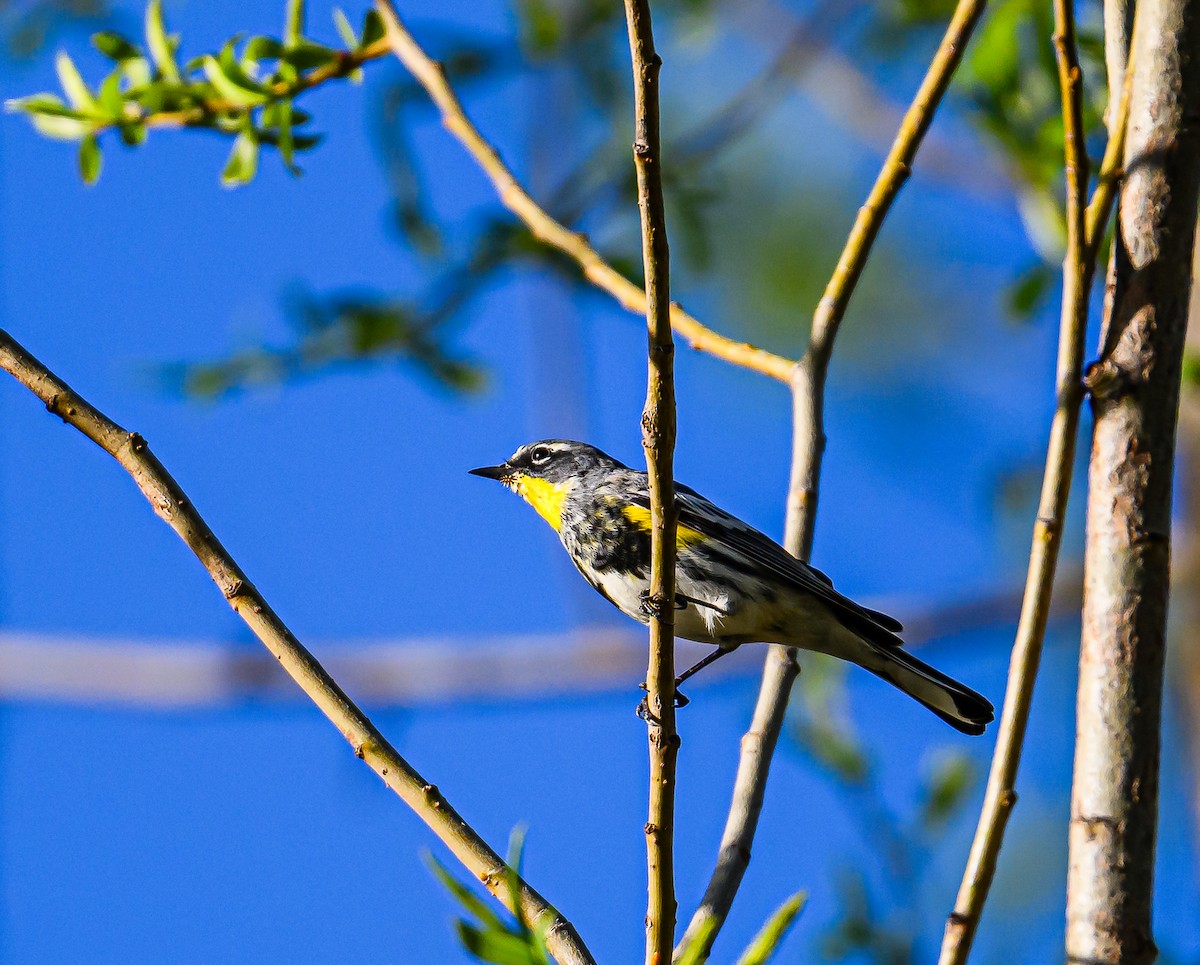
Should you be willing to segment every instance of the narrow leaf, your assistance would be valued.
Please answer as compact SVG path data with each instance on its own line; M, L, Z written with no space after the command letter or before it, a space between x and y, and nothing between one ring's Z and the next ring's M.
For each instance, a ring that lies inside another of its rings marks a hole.
M98 95L98 104L103 113L108 117L114 119L120 118L124 112L124 97L120 85L122 77L122 72L120 68L116 68L102 83Z
M140 51L132 42L119 33L108 31L102 31L92 35L91 40L96 49L111 59L117 62L135 58L140 56Z
M42 113L31 113L30 118L31 122L40 133L52 139L71 141L78 140L88 134L91 130L92 125L85 121L73 118Z
M791 897L774 913L738 960L736 965L763 965L771 959L807 901L807 892L801 891Z
M67 53L60 51L55 57L55 67L60 82L69 102L78 110L91 112L96 110L96 100L72 60Z
M230 73L240 74L240 72L230 71L228 64L223 64L210 54L204 60L203 69L207 78L220 95L231 103L238 106L255 106L265 103L268 99L268 94L243 75L231 78Z
M704 950L717 928L717 921L715 917L709 916L704 919L694 936L687 944L681 947L674 961L674 965L703 965L709 959Z
M305 17L305 0L288 0L286 9L285 22L284 45L290 48L298 45L304 37Z
M257 170L259 147L258 140L252 130L243 130L235 140L221 177L222 185L230 188L251 182L255 177Z
M501 930L483 930L461 920L455 924L460 940L469 953L481 960L496 965L535 965L529 946L520 936Z
M343 41L348 49L353 50L357 49L359 45L359 40L352 26L343 10L339 7L335 7L333 14L334 23L337 30Z
M361 47L367 47L382 39L386 33L383 21L377 10L372 8L367 11L364 18L360 41Z
M294 141L292 125L292 100L285 100L278 103L278 149L285 165L291 174L298 176L301 172L300 168L294 163Z
M102 156L97 139L94 134L89 134L81 140L79 150L79 168L81 176L84 182L89 185L95 184L100 175L102 167Z
M432 854L425 853L426 862L435 875L443 885L459 902L466 910L477 918L489 929L504 929L504 922L487 903L460 881Z
M147 44L152 59L162 77L172 83L179 83L181 79L175 55L175 45L167 34L163 16L161 0L152 0L147 7L145 22L145 29Z

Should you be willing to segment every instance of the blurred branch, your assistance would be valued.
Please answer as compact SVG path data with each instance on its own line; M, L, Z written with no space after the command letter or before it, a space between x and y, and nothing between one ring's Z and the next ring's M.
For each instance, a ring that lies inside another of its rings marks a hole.
M644 708L649 747L649 808L645 829L649 889L646 919L646 965L666 965L672 956L677 909L674 878L674 810L679 739L675 717L674 629L677 510L673 468L676 428L673 343L670 314L670 259L662 181L659 80L662 61L655 49L649 0L625 0L634 94L634 153L640 214L648 339L648 388L641 421L651 512L649 657Z
M344 736L353 749L426 824L488 889L513 910L519 906L528 919L546 925L546 939L561 963L595 964L573 926L522 880L515 898L507 885L515 873L457 813L441 793L407 763L275 613L211 531L185 493L149 449L143 437L128 432L93 407L21 347L9 334L0 330L0 366L45 403L48 410L78 430L115 459L130 474L155 511L175 531L200 561L233 609L276 658L282 667Z
M426 91L441 112L445 128L458 139L492 183L502 203L527 226L538 240L568 256L577 263L588 280L615 298L625 309L637 313L645 312L646 292L607 263L584 235L565 227L534 201L496 151L468 118L441 65L426 54L403 24L391 0L378 0L377 8L384 20L391 49ZM692 348L783 381L788 381L793 362L759 348L720 336L675 304L670 305L671 326Z
M613 627L583 627L565 634L536 634L325 641L320 649L328 654L326 664L335 678L373 707L409 707L481 700L538 700L623 691L632 676L645 670L645 634ZM0 700L27 700L164 710L232 705L242 701L288 701L302 696L267 652L217 640L103 638L0 632ZM1001 589L959 601L914 604L887 600L865 600L865 604L903 613L909 648L1014 623L1021 604L1020 588ZM718 662L700 678L705 686L760 674L757 652L746 646ZM1060 573L1053 595L1051 620L1077 616L1081 594L1080 573ZM677 641L677 652L692 661L704 653L703 645Z
M822 456L825 444L823 421L824 388L832 349L844 313L885 216L911 171L911 165L987 0L959 0L943 39L916 94L864 206L860 210L827 288L814 314L808 348L790 375L794 408L793 455L787 502L784 546L794 555L806 560L811 553ZM770 762L782 728L790 689L799 670L794 649L772 644L764 667L763 678L751 725L743 739L731 806L714 871L701 903L688 926L685 942L704 930L709 949L728 913L748 864L765 791Z
M1054 0L1055 38L1064 133L1067 245L1064 261L1055 411L1052 421L1039 507L1032 540L1024 600L1012 650L1008 683L989 777L977 828L953 912L947 920L939 962L943 965L962 965L967 959L992 882L1007 822L1016 801L1015 785L1051 603L1055 574L1072 480L1080 412L1084 394L1082 371L1090 295L1098 251L1121 158L1128 115L1128 92L1123 93L1091 206L1087 206L1088 164L1083 117L1082 75L1078 61L1072 0Z

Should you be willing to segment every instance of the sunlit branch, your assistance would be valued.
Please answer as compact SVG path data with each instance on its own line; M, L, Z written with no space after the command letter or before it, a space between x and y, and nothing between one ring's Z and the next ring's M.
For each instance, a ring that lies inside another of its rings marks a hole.
M8 335L0 329L0 366L44 403L47 409L97 444L128 472L156 513L176 532L205 568L229 604L278 661L280 665L345 737L357 755L419 816L473 875L511 909L517 904L508 887L512 873L501 857L460 817L439 790L411 767L281 620L216 537L182 489L152 453L143 437L122 428L88 403ZM526 919L546 928L547 944L560 963L595 964L573 926L523 880L519 883L519 904Z
M1080 412L1084 394L1082 370L1090 293L1099 249L1121 163L1128 113L1128 87L1122 94L1091 205L1086 204L1088 169L1082 113L1082 77L1078 61L1072 0L1055 0L1055 45L1061 94L1064 136L1067 244L1064 262L1055 412L1053 417L1037 518L1035 522L1023 603L1010 660L1009 677L982 809L954 909L946 924L939 965L961 965L966 962L992 882L1007 823L1017 799L1015 785L1052 598L1056 568L1072 479Z
M674 882L674 821L676 776L679 742L675 719L674 622L677 511L673 467L676 427L674 380L674 348L670 319L669 250L662 182L662 157L660 131L660 58L655 49L649 0L625 0L634 90L634 159L636 172L646 286L645 305L648 333L648 382L646 399L641 422L651 509L650 639L645 708L649 748L649 808L645 832L647 852L648 900L646 919L646 965L666 965L672 956L677 907Z

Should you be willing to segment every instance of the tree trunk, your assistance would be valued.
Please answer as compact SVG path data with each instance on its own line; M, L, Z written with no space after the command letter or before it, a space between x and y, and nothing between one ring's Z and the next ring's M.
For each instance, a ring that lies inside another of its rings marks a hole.
M1200 179L1200 0L1139 0L1134 39L1132 100L1116 241L1099 360L1088 372L1095 423L1090 469L1076 750L1070 824L1066 949L1068 963L1150 963L1156 955L1150 924L1157 815L1161 712L1170 549L1170 518L1176 423Z

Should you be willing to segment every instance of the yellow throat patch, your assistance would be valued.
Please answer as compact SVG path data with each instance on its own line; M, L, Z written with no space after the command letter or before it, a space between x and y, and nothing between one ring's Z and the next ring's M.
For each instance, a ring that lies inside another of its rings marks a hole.
M553 484L539 478L521 475L514 482L514 490L539 513L557 533L561 527L565 502L571 487L565 484Z

